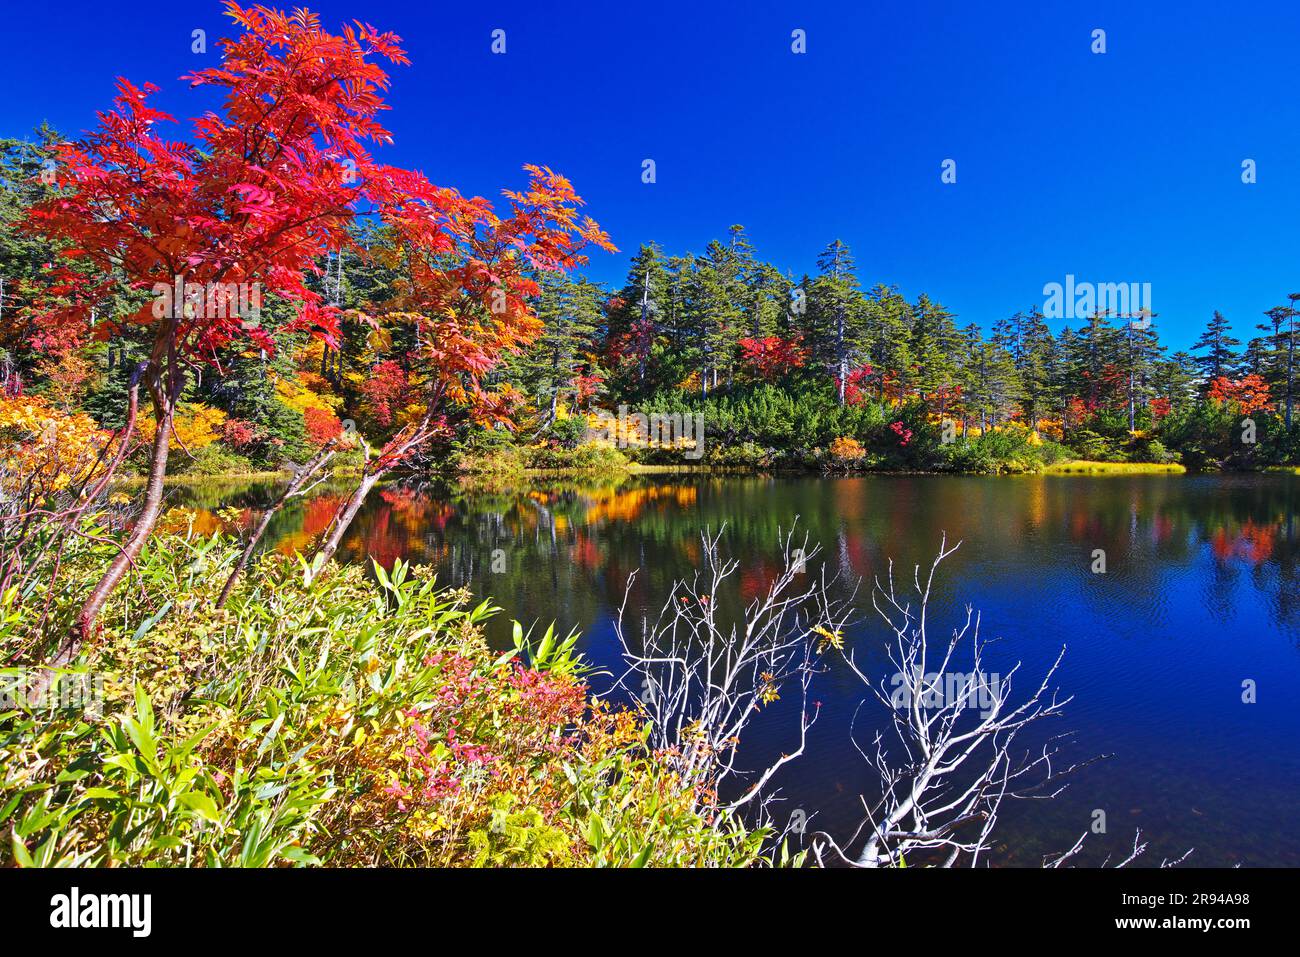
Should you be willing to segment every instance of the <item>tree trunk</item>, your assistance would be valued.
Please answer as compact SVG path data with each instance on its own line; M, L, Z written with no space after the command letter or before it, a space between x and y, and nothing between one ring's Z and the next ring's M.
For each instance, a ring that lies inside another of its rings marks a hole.
M97 617L114 590L135 562L156 525L162 507L165 476L176 401L179 395L183 375L177 372L170 389L166 387L156 369L146 373L154 407L156 428L153 444L150 470L141 511L128 539L84 603L71 630L53 656L46 664L47 669L65 668L77 655L85 642L91 637ZM34 680L31 692L38 695L47 687L53 676L51 671L45 671ZM138 384L133 381L131 399L133 420Z
M836 353L838 376L838 399L841 406L845 405L847 368L848 364L844 346L845 328L843 309L837 310L836 339Z
M311 582L329 562L336 552L343 536L349 527L370 491L379 480L432 436L431 425L438 399L436 397L430 404L429 410L421 422L408 433L405 428L384 447L375 461L369 462L353 494L337 514L328 529L326 538L314 557L307 573L307 583Z
M1294 349L1294 310L1289 319L1288 347L1287 382L1285 413L1285 423L1289 432L1292 422L1293 361Z
M294 476L279 499L265 512L241 554L235 566L223 587L214 607L219 609L224 607L238 579L251 560L257 546L272 521L289 499L299 494L310 480L328 461L334 455L332 439L321 451L304 465Z
M161 512L176 402L174 395L163 393L160 388L154 390L153 402L156 426L151 455L151 463L141 512L127 541L81 609L75 630L85 639L107 599L133 564L156 525Z
M332 522L326 539L314 557L308 571L308 584L322 571L335 554L343 537L370 491L385 472L376 470L376 473L363 475L352 495Z

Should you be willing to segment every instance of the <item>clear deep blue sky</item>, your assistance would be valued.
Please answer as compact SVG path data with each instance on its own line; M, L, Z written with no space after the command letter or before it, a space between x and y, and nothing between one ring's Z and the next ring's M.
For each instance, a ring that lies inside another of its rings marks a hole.
M698 251L734 223L745 224L760 255L797 275L813 270L816 253L836 236L852 244L864 283L895 282L909 297L925 290L967 321L984 324L1042 301L1042 286L1070 274L1094 282L1149 282L1164 340L1185 348L1217 307L1245 339L1266 309L1300 288L1300 5L1292 0L1255 3L1057 3L662 2L504 3L421 0L326 0L311 4L331 27L355 17L402 35L414 65L396 69L387 122L396 139L380 156L421 169L436 182L490 197L520 181L523 162L545 163L568 175L623 252L594 261L590 274L617 283L639 242L655 239L671 252ZM69 135L89 127L119 74L163 86L159 105L187 118L199 101L176 78L217 58L190 53L192 29L206 28L210 40L230 30L216 0L73 0L61 3L6 3L0 134L20 135L45 118ZM490 53L492 29L507 30L507 54ZM1242 185L1241 161L1257 160L1258 184ZM794 28L807 30L807 54L790 52ZM1094 28L1107 31L1107 53L1089 52ZM957 184L940 183L940 164L957 161ZM656 160L658 183L640 182L644 158Z

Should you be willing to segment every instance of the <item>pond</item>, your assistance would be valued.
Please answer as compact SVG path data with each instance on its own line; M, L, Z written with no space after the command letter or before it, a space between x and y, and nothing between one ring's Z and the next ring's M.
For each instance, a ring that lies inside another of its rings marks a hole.
M490 493L461 493L396 483L375 490L339 552L344 561L403 559L436 567L440 582L468 587L504 608L489 632L494 644L508 644L511 618L580 628L582 653L609 673L623 670L612 622L634 571L628 615L658 607L700 558L700 530L725 528L723 548L741 563L725 608L765 590L779 566L778 534L796 520L843 582L862 580L855 602L861 612L847 639L879 680L893 670L881 652L890 633L870 607L871 582L893 561L900 570L931 563L944 533L961 548L940 567L930 612L935 636L961 623L968 603L981 613L984 638L995 638L989 672L1023 663L1015 688L1035 686L1062 648L1067 649L1054 683L1071 699L1063 717L1034 727L1039 738L1073 731L1063 751L1067 764L1105 755L1074 774L1062 795L1004 807L991 863L1036 866L1047 853L1065 851L1105 812L1105 833L1090 835L1079 865L1125 857L1139 828L1150 849L1140 861L1151 866L1193 848L1188 865L1299 866L1300 830L1287 823L1300 795L1300 589L1296 585L1298 477L1288 475L1053 477L872 476L868 477L731 477L677 474L529 485ZM853 743L869 750L874 729L888 727L888 714L841 661L829 657L811 692L822 708L804 755L781 770L778 817L801 812L831 834L848 835L862 819L859 795L875 798L879 781ZM198 527L214 524L217 507L235 506L245 524L277 494L275 484L214 484L171 488L171 502L199 510ZM324 487L282 512L268 534L269 548L302 549L326 527L347 487ZM798 688L791 688L747 730L743 756L751 767L797 746Z

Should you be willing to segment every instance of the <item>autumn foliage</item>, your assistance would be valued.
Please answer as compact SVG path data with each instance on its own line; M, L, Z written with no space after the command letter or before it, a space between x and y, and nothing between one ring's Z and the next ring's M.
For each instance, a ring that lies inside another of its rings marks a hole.
M587 246L614 248L596 222L577 215L581 201L567 179L544 167L528 166L528 186L504 192L505 210L430 182L420 173L381 163L368 150L393 138L378 119L390 81L383 65L409 62L397 36L356 21L333 34L309 11L285 12L228 1L224 8L241 33L220 41L221 63L182 78L219 94L220 106L191 120L188 142L167 137L175 118L150 105L158 87L119 78L112 108L98 114L98 128L56 150L61 189L30 208L26 228L57 248L43 293L26 307L33 347L59 352L145 330L148 355L132 375L153 409L141 426L152 447L149 480L133 533L82 611L84 632L155 526L162 506L162 482L173 438L190 451L224 434L224 415L177 407L188 378L205 365L221 370L234 349L247 346L273 356L280 338L306 331L333 348L340 344L342 312L314 283L322 259L346 251L367 259L357 228L359 216L381 226L408 273L397 294L354 311L356 321L409 326L413 343L406 361L410 402L425 409L423 421L389 440L366 470L370 478L402 462L435 432L450 406L491 421L509 416L510 392L480 385L504 354L534 339L541 329L531 301L539 292L536 274L579 266ZM319 446L338 432L329 402L312 400L311 382L280 381L278 387L290 402L296 397L310 441ZM272 326L260 322L263 299L290 304L291 320ZM397 420L394 396L381 390L375 408L381 425ZM125 314L114 309L123 297L134 304ZM251 442L251 434L236 428L231 437Z
M1243 414L1271 410L1273 406L1267 385L1259 375L1250 374L1236 380L1222 376L1214 378L1209 384L1207 391L1207 398L1214 402L1237 405Z
M804 366L807 355L798 338L784 339L777 335L760 338L744 338L739 341L742 363L749 372L757 378L771 382L789 374Z

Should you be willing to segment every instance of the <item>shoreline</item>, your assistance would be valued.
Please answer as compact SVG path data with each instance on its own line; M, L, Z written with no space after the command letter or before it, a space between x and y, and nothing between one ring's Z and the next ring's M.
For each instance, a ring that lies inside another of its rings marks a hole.
M1300 466L1271 466L1251 471L1211 470L1194 471L1179 463L1123 463L1076 460L1047 466L1032 471L992 473L926 470L875 470L869 469L825 470L795 467L762 468L739 466L625 464L616 468L603 467L529 468L502 473L422 473L420 477L469 485L490 484L513 480L529 481L573 477L688 475L727 477L767 476L818 476L828 478L879 476L955 476L993 478L1033 477L1096 477L1146 475L1155 476L1256 475L1300 475ZM206 475L174 475L165 477L165 486L182 486L212 483L265 482L285 480L294 474L287 470L262 470L253 472ZM133 488L145 485L144 477L130 476L114 480L113 488ZM329 479L344 480L355 476L355 470L341 470L330 475ZM392 478L411 478L409 473Z

